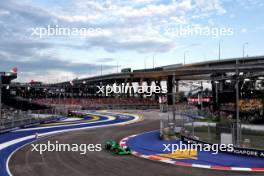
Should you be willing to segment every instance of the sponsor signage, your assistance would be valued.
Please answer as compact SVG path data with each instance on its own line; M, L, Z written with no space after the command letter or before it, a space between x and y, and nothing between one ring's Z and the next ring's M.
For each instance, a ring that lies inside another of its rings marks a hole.
M264 150L253 149L249 148L244 148L234 147L234 150L232 151L226 151L226 152L235 154L239 155L250 156L264 158ZM185 142L187 142L195 144L211 144L200 140L199 140L184 136L181 136L181 140Z
M210 98L189 98L188 101L191 102L210 102Z

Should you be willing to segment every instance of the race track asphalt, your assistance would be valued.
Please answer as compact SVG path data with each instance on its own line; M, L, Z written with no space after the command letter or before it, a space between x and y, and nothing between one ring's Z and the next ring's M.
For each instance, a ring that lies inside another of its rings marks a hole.
M244 176L248 175L255 176L263 176L264 172L244 172L228 171L210 170L197 168L193 168L181 166L175 166L168 164L151 161L133 156L118 156L103 150L100 152L90 152L85 155L81 155L77 152L46 152L42 155L36 152L31 152L31 146L29 145L17 151L11 158L9 165L11 173L15 176L27 176L31 175L38 176L219 176ZM123 126L118 126L94 129L85 130L66 133L44 139L36 143L47 143L48 140L54 143L56 142L68 144L72 143L81 144L85 143L88 144L95 144L99 143L103 144L107 140L112 139L119 140L130 135L148 131L159 129L159 119L148 118L149 114L145 113L145 120L140 122Z

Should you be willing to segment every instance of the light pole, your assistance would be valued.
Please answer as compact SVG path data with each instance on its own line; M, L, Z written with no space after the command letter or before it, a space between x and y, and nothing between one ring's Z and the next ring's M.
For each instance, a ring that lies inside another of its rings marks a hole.
M146 71L146 61L148 57L145 57L144 60L144 71Z
M215 87L216 99L215 98L217 106L218 106L218 87L219 81L215 81Z
M102 78L102 63L100 67L101 76Z
M219 51L219 62L221 58L221 42L223 42L223 40L219 40L219 47L218 45Z
M240 140L240 127L239 129L240 125L239 110L239 77L238 62L238 58L236 58L236 123L237 133L236 138L237 136L236 145L239 146Z
M245 58L245 48L247 44L248 46L248 42L245 42L243 45L243 58Z
M239 146L240 142L240 129L241 131L240 126L240 120L239 113L240 109L239 104L239 77L238 58L236 58L236 123L237 133L236 137L237 135L236 145ZM248 45L248 42L245 42L243 45L243 61L244 63L245 51L245 46Z
M0 75L0 124L2 124L2 75Z
M201 104L200 103L201 106L201 111L203 114L203 82L201 81L200 85L201 83L201 102L200 100Z
M153 69L154 71L155 63L155 54L153 54Z
M119 71L119 64L117 60L117 74Z
M188 50L184 52L184 64L185 66L186 58L186 53L190 52Z
M177 86L176 83L175 77L175 73L174 72L172 80L173 84L172 83L173 89L172 93L173 101L173 108L172 106L173 112L172 111L173 115L173 118L174 128L176 124L175 125L176 121L175 106L176 101L175 103L176 93L177 93L175 87Z
M216 95L215 98L216 109L218 113L217 120L218 122L220 118L220 115L218 103L219 98L218 95L218 85L220 82L219 81L215 81L215 91Z

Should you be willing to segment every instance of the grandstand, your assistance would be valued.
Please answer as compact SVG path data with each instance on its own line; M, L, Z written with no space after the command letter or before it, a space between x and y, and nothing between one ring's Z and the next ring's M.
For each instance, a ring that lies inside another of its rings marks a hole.
M48 106L37 104L31 101L31 99L27 99L17 96L16 93L17 89L13 89L11 81L17 78L16 68L9 72L0 72L0 133L7 132L17 128L22 128L36 125L42 123L46 123L47 121L51 121L56 120L58 116L61 112L60 111L56 111ZM33 116L33 114L50 114L45 118L39 118L39 116Z
M45 105L57 106L78 107L84 109L108 109L127 108L131 109L138 108L148 109L151 108L158 108L158 102L154 100L150 99L129 98L63 98L59 99L53 98L46 98L42 99L35 99L32 101L38 104Z
M7 108L4 106L2 106L2 102L4 102L10 95L10 91L9 89L11 80L16 79L17 77L17 73L11 72L0 72L0 116L0 120L2 120L2 116L1 116L3 113L7 113L7 112L9 108Z

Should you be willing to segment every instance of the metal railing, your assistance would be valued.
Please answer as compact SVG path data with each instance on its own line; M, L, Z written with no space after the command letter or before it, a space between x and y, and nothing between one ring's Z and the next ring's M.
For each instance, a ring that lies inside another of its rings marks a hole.
M11 112L6 112L2 114L2 118L0 122L0 133L8 132L18 128L24 128L37 125L44 123L47 123L59 120L62 117L67 115L68 111L69 110L65 109L53 108L54 109L49 109L30 111L32 110L27 111L23 111L19 110Z

